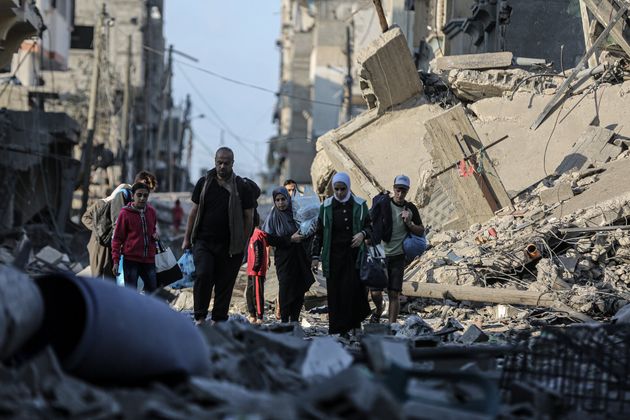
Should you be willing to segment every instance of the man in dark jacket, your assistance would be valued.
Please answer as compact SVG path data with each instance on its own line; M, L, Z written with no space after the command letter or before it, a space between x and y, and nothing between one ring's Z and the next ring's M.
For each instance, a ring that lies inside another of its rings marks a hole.
M400 309L399 297L402 290L403 277L405 265L405 254L403 248L403 243L409 234L418 235L423 235L424 229L417 207L405 199L410 187L410 179L405 175L400 175L395 178L393 188L394 192L392 197L387 193L383 193L374 198L371 213L373 227L372 244L382 244L385 252L388 275L389 323L396 322ZM371 322L379 322L383 307L383 301L382 290L372 289L371 296L376 308L375 312L372 316Z
M248 240L253 229L253 216L255 204L251 190L242 178L233 173L234 155L231 149L222 147L217 150L215 157L215 167L197 182L192 195L193 205L188 219L182 249L192 248L196 270L193 289L194 311L195 322L200 325L205 321L212 295L214 290L214 303L212 311L212 322L227 321L232 293Z

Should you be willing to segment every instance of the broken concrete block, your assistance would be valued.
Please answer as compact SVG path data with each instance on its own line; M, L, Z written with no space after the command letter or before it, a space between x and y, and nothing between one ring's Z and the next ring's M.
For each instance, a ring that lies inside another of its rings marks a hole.
M330 377L342 371L351 365L353 361L353 357L342 347L340 343L331 337L320 337L313 340L308 349L300 370L302 376L308 379L318 377Z
M194 307L194 302L192 289L182 289L179 293L176 299L171 304L172 308L178 311L192 311Z
M500 320L502 319L511 318L517 315L518 314L518 310L512 306L509 305L499 304L494 307L495 313L495 317Z
M432 246L436 246L445 243L451 243L456 241L457 239L456 233L451 231L446 231L442 232L438 232L431 235L429 239Z
M61 261L64 256L65 255L50 246L46 246L35 255L37 259L45 263L50 265L55 266Z
M394 365L404 369L409 369L413 365L409 351L409 345L407 341L398 339L382 337L370 336L362 339L362 346L366 353L369 360L369 364L375 372L380 373L387 371Z
M561 183L553 187L542 191L541 191L539 195L540 203L550 205L562 202L571 198L575 195L574 194L570 184L566 183Z
M397 333L396 336L405 336L410 338L419 336L424 335L433 335L433 328L423 320L420 316L416 315L412 315L406 319L404 324Z
M394 27L381 35L366 48L357 54L357 60L360 66L359 73L361 90L369 109L376 108L379 114L418 95L422 94L423 88L406 39L400 28Z
M486 334L480 329L475 325L471 325L458 340L464 344L471 344L483 342L487 342L489 339L488 335Z
M500 97L506 94L509 98L514 90L537 93L549 89L554 89L560 86L563 80L561 77L539 78L531 78L532 73L526 71L521 69L504 69L500 70L488 70L484 71L472 70L451 70L448 75L449 84L454 94L460 99L467 101L477 101L485 98L494 97Z
M44 319L44 301L35 283L26 275L9 266L0 266L0 361L14 354L39 329Z
M497 52L495 53L467 54L437 57L431 64L431 67L434 72L439 72L456 69L475 69L479 70L486 69L511 67L513 56L512 52Z
M378 418L401 419L402 415L400 405L393 395L383 385L378 383L370 374L361 368L351 367L309 389L299 396L302 405L316 410L317 418ZM305 411L309 417L313 416L313 411Z

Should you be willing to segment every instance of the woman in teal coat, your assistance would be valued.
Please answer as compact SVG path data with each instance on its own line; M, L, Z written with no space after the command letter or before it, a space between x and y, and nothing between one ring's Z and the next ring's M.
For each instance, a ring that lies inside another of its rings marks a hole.
M316 269L321 259L324 276L327 280L327 286L329 321L329 334L347 334L350 330L361 327L361 322L371 313L366 290L359 277L359 265L362 254L366 252L365 241L371 233L371 223L366 201L354 195L351 191L350 177L345 173L337 173L333 178L334 195L325 200L320 209L318 227L313 244L313 268Z

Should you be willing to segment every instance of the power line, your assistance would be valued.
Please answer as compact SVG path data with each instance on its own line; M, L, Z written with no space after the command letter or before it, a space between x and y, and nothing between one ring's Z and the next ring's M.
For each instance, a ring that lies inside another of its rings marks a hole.
M231 83L261 91L274 94L276 96L281 96L303 101L312 103L319 104L341 108L340 104L310 99L286 93L280 93L274 90L261 86L228 77L216 72L181 60L173 59L178 63L189 67L204 73ZM158 55L164 55L164 53L147 46L143 44L143 48Z
M197 95L202 102L208 109L221 125L225 131L241 145L260 165L263 165L263 162L257 154L251 150L239 136L235 134L225 121L221 118L217 111L212 107L203 95L199 91L187 74L180 66L179 68L185 79L190 85L193 90Z

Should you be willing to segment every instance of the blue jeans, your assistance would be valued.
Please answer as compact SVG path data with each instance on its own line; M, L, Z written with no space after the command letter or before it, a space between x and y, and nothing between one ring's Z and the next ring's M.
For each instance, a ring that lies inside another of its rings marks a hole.
M144 283L144 290L147 292L153 292L157 287L156 268L154 263L142 263L128 260L124 257L123 262L123 266L125 286L137 289L138 277L141 276Z

